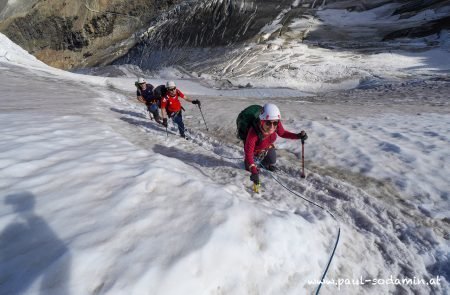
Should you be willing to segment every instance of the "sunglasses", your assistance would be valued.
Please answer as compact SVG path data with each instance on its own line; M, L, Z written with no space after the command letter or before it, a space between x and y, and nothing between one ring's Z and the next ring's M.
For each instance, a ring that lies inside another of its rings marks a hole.
M277 127L279 122L280 121L270 121L266 120L265 122L264 120L264 124L269 127L272 126Z
M168 88L169 91L175 90L177 88L175 87L173 88Z

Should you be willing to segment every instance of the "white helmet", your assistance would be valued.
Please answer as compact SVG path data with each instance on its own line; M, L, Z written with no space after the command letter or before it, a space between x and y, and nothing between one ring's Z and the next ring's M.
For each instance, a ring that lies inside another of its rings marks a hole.
M269 103L263 106L263 108L262 112L259 117L261 121L262 120L279 120L281 119L281 115L279 110L277 106L273 104Z
M141 77L138 79L138 84L141 84L146 83L145 79Z
M168 81L166 84L166 88L175 88L176 86L175 82L173 81Z

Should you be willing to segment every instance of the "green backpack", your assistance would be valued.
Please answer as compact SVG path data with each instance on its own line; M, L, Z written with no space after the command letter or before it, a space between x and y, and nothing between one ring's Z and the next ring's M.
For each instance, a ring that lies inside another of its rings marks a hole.
M253 127L257 134L260 142L263 138L263 137L259 127L259 121L260 123L259 116L263 108L262 106L257 105L253 105L246 108L240 112L236 120L237 130L237 138L243 140L244 144L250 127Z

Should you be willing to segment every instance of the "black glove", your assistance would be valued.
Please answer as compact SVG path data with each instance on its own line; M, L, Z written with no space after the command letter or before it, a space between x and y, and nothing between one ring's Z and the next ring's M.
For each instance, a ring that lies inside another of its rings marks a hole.
M197 105L201 106L201 102L197 99L195 100L194 101L193 99L192 104L199 104Z
M162 124L164 127L168 127L168 123L167 118L163 118Z
M305 141L308 137L305 131L302 130L301 132L297 134L298 138L302 140L303 141Z
M251 174L250 179L254 184L259 185L260 183L259 174L257 173L255 174Z

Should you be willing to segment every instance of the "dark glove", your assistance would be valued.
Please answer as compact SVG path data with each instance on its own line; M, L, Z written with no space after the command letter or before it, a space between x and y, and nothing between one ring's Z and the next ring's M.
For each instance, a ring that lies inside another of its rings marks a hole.
M302 140L303 141L305 141L308 137L305 131L303 129L301 132L297 134L298 138Z
M254 184L259 185L260 183L259 174L257 173L255 174L251 174L250 179Z
M167 118L164 118L162 122L162 124L164 127L168 127L168 123Z
M195 100L194 101L193 99L192 104L199 104L197 105L201 106L201 102L197 99Z

